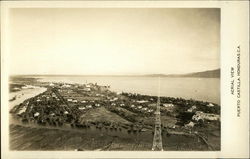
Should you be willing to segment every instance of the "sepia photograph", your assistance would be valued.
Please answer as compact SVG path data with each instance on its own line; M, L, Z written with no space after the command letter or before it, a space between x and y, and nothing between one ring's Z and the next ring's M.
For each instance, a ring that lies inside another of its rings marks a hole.
M2 158L23 158L27 159L40 158L144 158L166 158L187 157L191 158L238 157L246 157L249 152L249 123L248 80L248 54L249 46L247 36L249 32L245 20L249 12L244 2L235 3L213 2L202 3L196 2L186 2L182 4L171 2L77 2L72 3L62 2L28 2L10 2L2 3L1 20L1 45L1 132Z
M191 8L187 9L169 8L109 8L61 9L19 8L10 10L10 31L11 35L10 74L9 83L10 149L20 151L24 150L105 151L152 151L195 151L211 151L220 150L220 36L220 9L210 8Z

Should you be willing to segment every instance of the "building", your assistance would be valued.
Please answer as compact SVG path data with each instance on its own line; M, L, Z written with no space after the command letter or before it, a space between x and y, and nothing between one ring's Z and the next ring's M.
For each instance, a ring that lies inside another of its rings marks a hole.
M191 118L196 121L203 120L203 121L206 120L210 120L211 121L216 120L220 120L220 116L215 114L207 113L205 113L201 111L196 111L196 114Z
M194 105L195 106L193 106L186 111L188 112L192 112L196 109L198 108Z
M210 107L214 107L214 104L210 103L206 106Z
M166 103L162 105L167 108L167 107L171 107L175 106L171 103Z
M141 101L137 101L137 103L147 103L149 101L145 100L139 100Z

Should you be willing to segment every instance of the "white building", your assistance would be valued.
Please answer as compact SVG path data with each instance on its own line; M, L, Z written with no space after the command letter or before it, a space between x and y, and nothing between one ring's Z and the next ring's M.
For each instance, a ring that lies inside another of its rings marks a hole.
M50 83L49 86L54 86L54 84L52 83Z
M153 109L149 109L148 112L153 112Z
M67 101L72 102L74 100L70 99L67 99Z
M97 103L97 104L94 105L98 107L101 105Z
M40 115L39 111L38 113L37 111L34 115L34 117L36 117Z
M69 114L68 111L64 111L64 114Z
M201 111L196 111L196 113L192 118L192 119L197 121L200 120L204 120L202 121L207 120L220 120L220 116L215 114L207 113L205 113Z
M87 108L92 108L92 105L88 105L88 106L85 107Z
M188 112L192 112L196 109L198 108L194 105L195 106L193 106L186 111Z
M214 104L210 103L206 106L210 107L214 107Z
M149 101L145 100L139 100L141 101L137 101L137 103L147 103Z
M175 106L171 103L166 103L162 105L165 107L171 107Z
M71 85L65 84L61 86L64 88L68 88L72 86Z

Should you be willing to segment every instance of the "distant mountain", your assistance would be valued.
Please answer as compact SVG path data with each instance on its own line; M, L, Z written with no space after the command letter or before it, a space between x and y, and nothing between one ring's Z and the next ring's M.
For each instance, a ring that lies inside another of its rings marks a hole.
M157 77L155 76L162 77L192 77L207 78L220 78L220 69L215 69L217 70L211 70L200 72L195 72L187 74L172 74L168 75L160 74L153 74L147 76Z
M141 74L135 75L103 75L99 74L101 75L82 75L64 74L66 75L58 74L54 75L50 74L38 75L39 74L33 75L13 75L10 77L28 77L33 78L34 75L37 78L45 76L78 76L103 76L120 77L118 76L127 77L189 77L206 78L220 78L220 69L215 69L217 70L209 70L200 72L196 72L185 74L149 74L139 75Z

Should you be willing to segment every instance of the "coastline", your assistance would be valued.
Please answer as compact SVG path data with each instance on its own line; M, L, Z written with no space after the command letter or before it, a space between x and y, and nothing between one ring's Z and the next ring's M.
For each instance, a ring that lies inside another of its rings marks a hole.
M157 97L137 94L115 92L111 91L105 86L100 86L92 83L80 85L81 84L57 83L49 83L47 82L41 83L37 81L35 86L45 86L40 88L33 95L29 94L29 99L23 101L23 106L17 106L10 116L15 116L20 120L18 124L11 123L10 128L13 133L11 136L16 136L20 135L17 130L23 129L20 133L28 134L28 132L42 134L46 131L53 133L51 137L44 137L42 139L55 138L57 131L61 133L67 131L68 135L76 133L85 135L88 141L90 136L98 141L97 147L94 146L87 150L103 149L107 143L113 141L114 136L119 144L118 149L131 149L124 145L137 145L136 141L141 141L143 146L134 150L147 150L151 148L154 123L154 110ZM220 148L217 142L220 142L216 136L220 133L220 129L215 121L215 125L208 124L210 129L217 135L207 133L205 128L199 127L193 129L191 119L183 119L179 113L185 113L185 109L191 108L192 103L197 105L197 109L201 109L205 111L211 110L208 108L204 109L210 103L191 100L186 100L181 98L161 97L162 105L162 127L163 131L164 147L169 150L183 149L200 150L210 150L205 144L192 146L187 143L201 138L194 133L197 131L204 135L205 134L211 136L212 142L216 141L213 146L217 151ZM21 147L12 146L16 142L21 142L20 145L25 144L20 141L29 141L31 145L39 135L32 139L25 134L26 138L11 139L11 146L18 151ZM55 96L49 87L56 87L68 104L61 101L59 96ZM183 144L176 142L176 138L182 138L186 141ZM71 123L65 113L75 116ZM64 110L64 115L58 114L60 109ZM38 107L33 111L29 104ZM55 112L51 113L52 109L47 106L52 105ZM109 140L104 139L103 136L110 136ZM67 150L72 150L68 144L66 144ZM20 111L25 107L27 113ZM113 150L117 149L116 145L114 148L110 147L109 149ZM43 114L49 109L50 114ZM192 109L188 114L195 114ZM98 143L105 140L105 145ZM89 146L80 147L85 150ZM60 143L65 141L58 138ZM85 144L81 140L79 144ZM32 147L26 147L25 151ZM184 126L175 125L178 123ZM218 109L218 105L213 105ZM129 141L124 142L124 138ZM173 144L168 142L173 140ZM73 149L78 149L75 145ZM64 129L67 124L69 127ZM37 114L40 118L36 118ZM183 145L179 147L175 145ZM43 144L42 141L38 143ZM52 146L52 149L56 148ZM72 112L74 109L75 113ZM46 104L48 102L51 104ZM57 114L55 119L55 114Z
M162 85L161 86L161 96L166 97L183 98L187 100L192 99L202 101L211 102L220 105L220 78L203 78L175 77L162 77L161 80ZM56 82L76 84L97 83L101 85L109 85L111 90L117 92L137 93L143 95L158 96L158 78L154 77L123 77L93 76L61 76L57 77L53 76L48 77L39 77L38 82ZM212 85L215 87L211 88L211 86Z
M19 91L15 92L10 92L9 95L9 100L10 100L16 97L16 99L12 101L9 101L9 110L10 110L15 106L21 103L27 99L31 98L37 95L46 91L47 89L43 87L36 87L38 88L27 89L23 89Z

